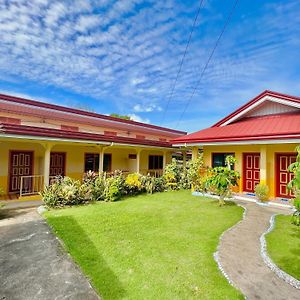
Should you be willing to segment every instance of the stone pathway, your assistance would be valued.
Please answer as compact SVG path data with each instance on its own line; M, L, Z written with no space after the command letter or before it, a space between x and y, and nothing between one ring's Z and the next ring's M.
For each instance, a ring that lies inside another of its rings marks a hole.
M16 299L29 300L40 299L44 300L51 299L72 299L99 300L99 298L85 277L65 252L56 238L50 231L49 227L37 212L35 207L30 209L6 210L0 210L0 299Z
M260 243L260 237L270 226L270 219L273 214L291 214L290 210L267 207L260 206L254 203L238 201L237 202L247 209L244 220L228 231L224 233L220 243L218 255L221 266L232 282L248 299L279 300L300 300L300 290L293 287L277 276L264 262L260 252L261 248Z

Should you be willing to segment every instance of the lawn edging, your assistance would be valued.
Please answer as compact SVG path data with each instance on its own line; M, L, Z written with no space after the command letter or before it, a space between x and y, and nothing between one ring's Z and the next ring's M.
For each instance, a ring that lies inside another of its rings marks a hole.
M238 206L242 207L244 210L243 214L242 219L232 226L223 232L219 238L219 242L216 250L213 255L214 259L216 262L219 269L225 278L226 278L230 285L231 285L235 288L240 291L240 290L234 283L230 278L228 274L225 271L220 261L219 252L220 246L224 236L227 232L229 232L237 226L244 220L246 216L247 208L244 206L240 204L235 204Z
M289 284L297 289L300 289L300 281L294 277L287 273L281 269L276 265L268 254L267 251L267 243L265 238L267 234L271 232L274 229L275 225L275 217L279 214L273 214L270 219L270 225L268 229L262 234L260 238L261 250L261 255L265 263L277 276L285 281Z

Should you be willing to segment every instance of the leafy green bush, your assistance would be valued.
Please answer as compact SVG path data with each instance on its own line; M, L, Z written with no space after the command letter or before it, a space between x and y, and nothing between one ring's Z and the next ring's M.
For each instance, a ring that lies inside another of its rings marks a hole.
M199 184L199 179L201 178L200 174L200 170L204 167L203 156L204 155L199 155L199 157L195 160L190 160L187 164L187 175L190 186L193 186L194 189L198 191L197 188Z
M269 198L269 187L267 185L263 184L259 184L255 186L255 193L257 197L260 201L267 201Z
M186 170L184 170L182 165L179 164L177 160L173 158L170 164L166 165L164 172L163 178L165 182L165 185L168 190L177 190L182 188L183 189L189 189L191 186Z
M84 188L88 191L92 201L99 201L104 200L104 194L105 186L106 174L97 174L94 172L90 171L86 173L85 172L83 179L83 188Z
M288 168L288 170L294 174L293 178L292 179L288 184L288 189L293 191L295 196L294 202L294 206L296 210L292 218L292 223L298 226L300 225L300 146L299 146L295 149L298 153L297 157L295 162L291 164Z
M125 181L122 175L122 172L118 171L115 171L113 176L111 177L106 178L105 182L104 195L104 200L107 201L116 201L120 199L122 195L124 195L126 190L125 189Z
M72 179L68 177L57 177L55 181L41 192L41 194L46 205L50 207L62 207L68 205L76 205L86 203L90 201L91 197L91 190L85 186L81 185L80 181Z
M295 198L293 201L293 204L296 210L293 214L292 219L292 223L298 226L300 226L300 196L299 198Z

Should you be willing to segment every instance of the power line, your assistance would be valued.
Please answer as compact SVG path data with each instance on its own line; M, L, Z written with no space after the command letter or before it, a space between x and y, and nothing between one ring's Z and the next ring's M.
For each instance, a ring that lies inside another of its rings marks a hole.
M188 41L186 45L184 53L182 57L178 71L173 85L172 84L170 96L168 98L165 110L164 110L161 122L161 126L163 124L170 102L173 96L176 85L185 59L191 40L200 12L204 0L201 0L193 23L192 28L189 35Z
M177 123L176 128L178 128L178 126L182 120L183 117L196 91L211 60L217 47L218 47L220 41L231 19L235 9L238 3L238 0L235 0L235 1L227 18L225 22L221 32L214 46L206 63L195 86L192 92L190 97L189 97L184 109L181 114Z

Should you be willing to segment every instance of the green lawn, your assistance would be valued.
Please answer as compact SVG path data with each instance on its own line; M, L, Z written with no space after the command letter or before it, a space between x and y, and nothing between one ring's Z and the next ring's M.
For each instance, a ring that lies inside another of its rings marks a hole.
M292 224L291 223L291 216L286 216L280 215L275 217L275 227L273 231L269 233L266 237L267 245L267 249L270 256L274 262L279 267L286 272L291 275L300 280L300 228Z
M98 203L90 205L50 211L45 214L49 223L54 229L56 233L64 242L66 248L85 273L91 280L92 284L104 299L238 299L243 299L242 295L230 285L218 269L213 257L221 234L242 218L242 208L229 204L220 208L215 200L191 196L190 191L178 191L131 197L118 202L110 203Z

